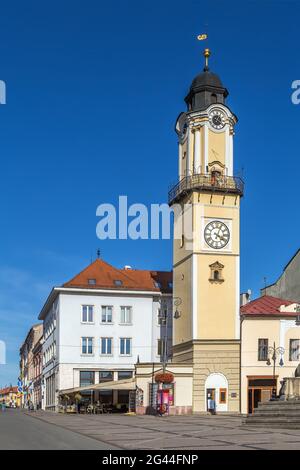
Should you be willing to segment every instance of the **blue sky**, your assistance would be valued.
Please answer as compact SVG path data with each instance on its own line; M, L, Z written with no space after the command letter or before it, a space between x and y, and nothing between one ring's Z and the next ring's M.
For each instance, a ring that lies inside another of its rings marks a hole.
M0 78L7 84L7 105L0 106L1 206L0 282L0 339L7 341L8 364L0 367L0 386L16 381L18 373L18 348L31 324L35 322L40 309L51 287L63 283L88 264L99 246L105 260L119 267L129 264L136 268L171 269L172 245L170 241L99 241L96 237L96 207L103 202L116 203L119 195L127 194L129 203L139 202L147 204L166 202L168 186L177 178L177 148L174 123L179 112L185 109L183 99L193 78L203 68L202 45L195 37L208 29L209 43L213 53L210 61L211 69L219 74L230 93L227 103L239 118L235 140L235 172L243 171L246 187L241 213L241 290L251 288L257 296L265 275L270 283L280 274L283 267L299 247L298 191L300 106L291 103L291 82L300 78L299 36L298 29L300 6L297 1L231 1L169 0L148 2L140 0L106 2L98 0L41 2L29 0L25 2L11 0L1 4L0 27Z

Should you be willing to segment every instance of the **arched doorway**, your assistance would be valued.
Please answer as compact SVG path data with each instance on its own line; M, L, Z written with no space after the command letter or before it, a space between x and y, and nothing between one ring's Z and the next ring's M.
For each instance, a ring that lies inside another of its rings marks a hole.
M223 374L219 373L211 373L207 378L205 384L205 395L206 401L205 406L206 412L208 409L208 399L215 399L216 408L216 412L228 411L228 383L227 379Z

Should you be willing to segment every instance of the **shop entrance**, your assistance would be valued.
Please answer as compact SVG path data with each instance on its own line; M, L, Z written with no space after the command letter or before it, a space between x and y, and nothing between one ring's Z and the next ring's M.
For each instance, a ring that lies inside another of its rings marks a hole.
M277 377L275 378L268 376L257 376L253 377L248 377L248 414L252 414L257 407L259 402L266 402L270 400L272 396L273 389L277 390Z

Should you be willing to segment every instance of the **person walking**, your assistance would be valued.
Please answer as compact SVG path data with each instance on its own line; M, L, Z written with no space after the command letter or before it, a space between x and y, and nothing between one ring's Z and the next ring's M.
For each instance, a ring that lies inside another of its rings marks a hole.
M212 415L216 415L216 403L214 397L213 398L212 396L210 405L211 407L211 413Z

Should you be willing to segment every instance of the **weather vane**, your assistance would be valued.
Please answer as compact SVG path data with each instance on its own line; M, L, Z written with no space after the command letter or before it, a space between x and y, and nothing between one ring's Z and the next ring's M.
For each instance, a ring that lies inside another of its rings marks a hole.
M205 66L204 70L206 71L209 70L208 64L208 60L211 54L211 52L209 48L205 48L207 49L204 49L204 54L203 52L205 59ZM206 34L201 34L197 36L197 38L200 42L201 41L208 39L208 35Z

